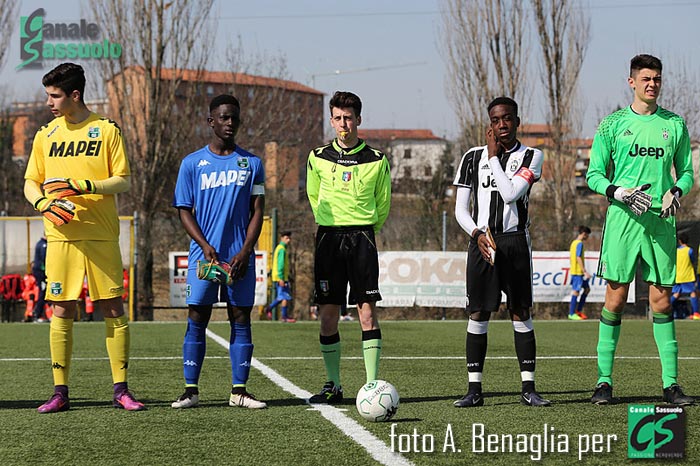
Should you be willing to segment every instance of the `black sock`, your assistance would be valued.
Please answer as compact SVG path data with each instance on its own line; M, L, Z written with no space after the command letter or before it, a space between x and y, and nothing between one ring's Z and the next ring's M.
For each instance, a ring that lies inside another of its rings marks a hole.
M194 395L198 395L198 387L186 387L185 390L185 395L187 396Z
M526 372L534 373L536 365L536 342L534 330L526 332L514 332L514 337L515 347L521 373ZM530 380L522 381L523 392L529 392L534 391L534 381Z
M482 393L482 386L481 382L469 382L468 387L468 393Z
M476 334L467 332L466 343L466 359L468 372L476 372L480 373L483 372L485 357L487 349L487 333L481 334Z
M535 391L535 382L533 381L523 381L521 391L522 389L522 393L531 393Z

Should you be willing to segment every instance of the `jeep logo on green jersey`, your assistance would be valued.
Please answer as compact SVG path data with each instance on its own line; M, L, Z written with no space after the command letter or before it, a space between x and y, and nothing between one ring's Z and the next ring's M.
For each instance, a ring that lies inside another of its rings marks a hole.
M663 147L641 147L636 143L633 148L629 153L629 156L634 157L638 156L642 157L646 156L651 157L655 157L656 159L663 158L665 152Z

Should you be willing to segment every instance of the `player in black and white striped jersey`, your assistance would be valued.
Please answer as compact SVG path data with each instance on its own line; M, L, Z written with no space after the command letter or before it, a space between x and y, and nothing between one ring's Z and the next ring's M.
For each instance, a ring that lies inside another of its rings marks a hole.
M532 306L532 270L531 247L528 229L530 221L528 212L529 196L532 185L540 179L544 154L540 150L524 146L517 140L517 129L520 123L517 103L508 97L498 97L489 104L488 109L490 124L487 130L487 145L470 149L462 158L454 184L458 188L455 212L458 223L470 236L467 264L467 291L469 319L467 329L466 350L469 387L466 395L453 403L457 407L483 406L482 385L482 373L486 354L488 324L491 314L499 309L502 291L506 294L508 308L514 329L515 346L521 372L522 388L521 403L531 406L547 406L551 403L536 392L534 380L536 345L530 310Z

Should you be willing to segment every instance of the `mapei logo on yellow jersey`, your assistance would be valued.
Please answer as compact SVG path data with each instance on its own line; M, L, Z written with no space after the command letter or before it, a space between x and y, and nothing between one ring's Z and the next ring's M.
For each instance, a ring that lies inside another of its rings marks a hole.
M246 182L250 173L249 171L241 170L227 170L225 171L207 173L202 173L201 176L200 190L203 190L225 186L234 184L242 187Z
M60 143L54 142L52 144L48 156L51 157L75 157L83 155L93 157L99 157L102 143L101 139L98 141L94 140L92 141L72 141L68 142L64 141Z

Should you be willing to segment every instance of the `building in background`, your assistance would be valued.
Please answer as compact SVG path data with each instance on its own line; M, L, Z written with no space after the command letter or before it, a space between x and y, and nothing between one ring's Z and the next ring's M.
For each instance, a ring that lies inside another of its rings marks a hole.
M209 101L218 94L231 94L237 97L241 104L242 126L235 141L243 148L262 157L265 163L267 188L271 190L300 194L304 184L305 162L309 149L320 145L323 140L324 93L294 81L232 72L162 69L162 80L179 81L176 92L176 102L185 102L193 91L201 102L203 120L205 119ZM143 93L146 88L146 76L144 67L131 66L113 76L106 85L109 104L142 106L148 101ZM116 97L115 86L125 85L131 102L119 102ZM195 136L207 141L209 132L205 124L196 127ZM145 121L139 123L139 127L145 127Z
M593 140L592 138L573 138L568 141L568 145L570 156L565 156L560 162L564 164L568 168L564 171L573 171L575 175L575 183L576 189L579 194L592 194L586 183L586 175L590 158L590 151ZM543 166L543 179L548 179L551 175L550 165L554 162L551 151L552 143L550 126L546 124L524 124L520 126L518 133L520 142L530 147L536 147L543 151L545 158Z
M185 97L192 87L197 94L202 114L202 122L194 129L198 140L192 142L192 151L209 139L209 133L206 122L208 103L216 95L227 93L235 95L241 103L243 124L236 139L240 146L260 156L265 162L268 189L291 193L302 191L305 178L305 160L310 149L323 143L324 93L294 81L229 72L204 71L163 69L163 80L180 80L176 93L176 102L185 103ZM135 108L144 108L144 112L134 112L135 116L143 115L143 120L137 122L136 127L145 130L146 120L145 76L143 67L129 67L106 82L106 97L86 102L88 108L97 113L117 120L116 105L131 105ZM12 158L23 166L31 151L32 140L37 130L53 118L44 101L38 101L13 103L5 118L12 126ZM114 91L115 82L125 81L130 102L119 102ZM170 112L180 112L176 105Z
M385 152L390 161L392 181L407 180L430 181L440 169L440 165L445 162L449 144L447 140L434 135L431 129L367 129L359 128L358 134L360 138L367 141L369 145ZM454 160L449 159L450 167L453 171Z

